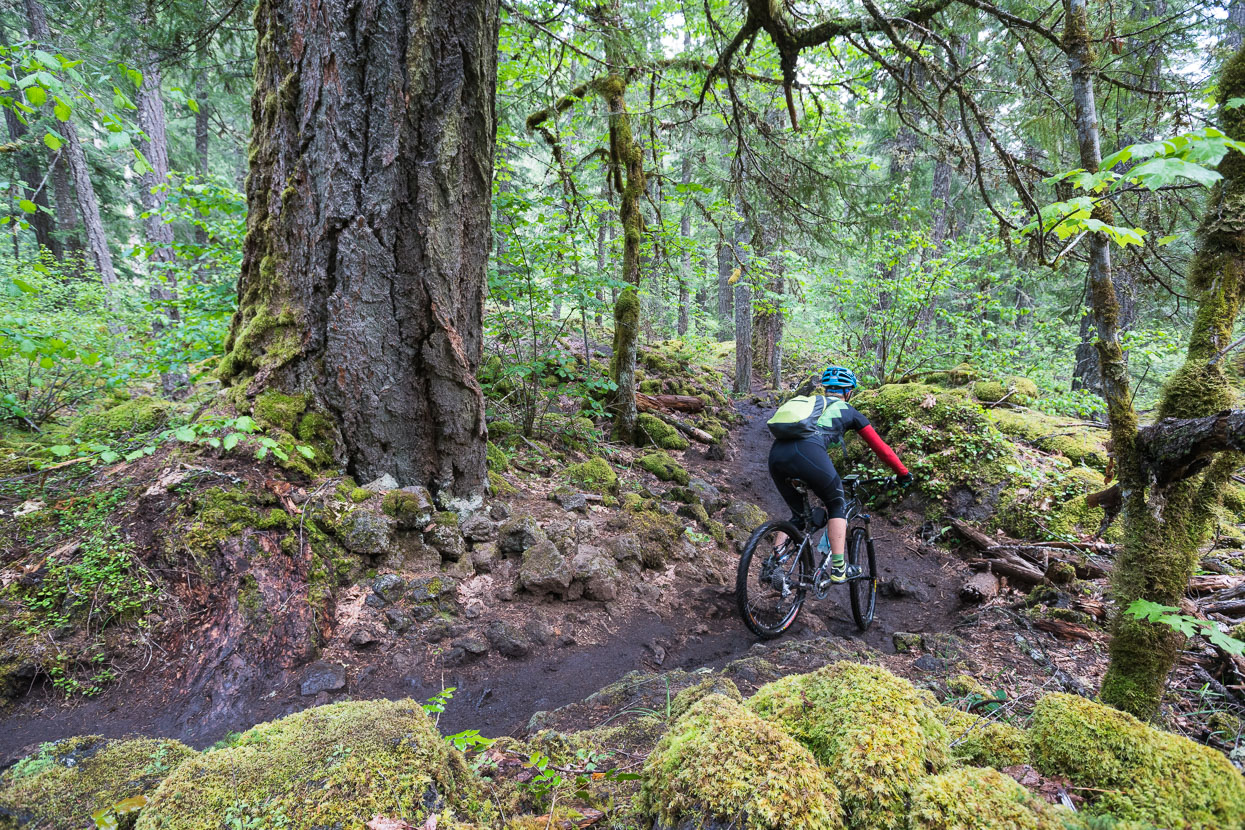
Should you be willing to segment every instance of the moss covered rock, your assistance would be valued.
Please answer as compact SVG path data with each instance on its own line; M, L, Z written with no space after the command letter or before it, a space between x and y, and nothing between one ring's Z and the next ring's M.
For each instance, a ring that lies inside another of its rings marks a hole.
M745 705L765 719L783 727L832 771L849 818L848 825L856 830L877 830L903 827L907 800L915 784L931 770L939 770L948 763L948 734L944 725L932 714L932 697L882 668L840 661L810 674L788 676L762 687Z
M294 432L301 417L307 408L307 398L302 395L285 395L275 390L268 390L256 397L253 406L253 412L257 420L290 433Z
M1046 774L1067 776L1094 798L1085 808L1089 813L1108 814L1123 819L1197 830L1245 826L1245 779L1222 754L1181 736L1159 731L1118 710L1073 695L1053 694L1042 698L1035 708L1031 730L1033 765Z
M911 830L1065 830L1064 820L1073 817L1071 812L1053 807L1031 793L1013 779L993 769L983 768L958 768L923 780L913 790L908 825Z
M985 380L974 382L972 388L974 397L983 403L992 404L1000 401L1008 395L1009 390L1005 384L999 381Z
M508 469L510 465L509 458L503 450L491 441L486 442L486 460L487 468L491 471L498 472L502 472Z
M90 439L103 440L144 434L172 425L179 420L176 416L176 407L171 402L148 396L141 396L130 399L100 412L86 415L78 419L70 429L71 434L83 440Z
M1002 768L1010 765L1029 763L1029 737L1023 730L1009 724L984 718L946 706L939 706L934 710L935 714L948 730L951 756L955 761L970 765Z
M132 827L138 812L126 810L140 805L136 802L124 805L125 800L150 795L171 771L197 753L177 741L162 739L111 740L98 736L82 736L42 745L37 753L19 762L0 777L0 828L29 827L72 830L94 826L92 815L119 805L114 812L120 827Z
M567 467L564 474L568 480L590 491L602 494L612 492L617 488L618 480L617 473L604 458L594 457L584 462Z
M657 451L640 456L635 462L637 466L651 473L663 481L673 481L685 487L690 481L690 474L677 461L663 451Z
M646 762L640 801L641 812L654 817L660 827L699 827L720 820L720 826L752 830L767 828L790 830L831 830L844 826L836 789L820 768L815 758L781 729L765 721L727 697L715 694L700 699L666 733Z
M651 444L667 450L686 450L689 446L689 442L673 427L653 415L646 413L641 413L637 416L635 434L637 439L636 444L642 446Z
M1083 465L1101 472L1105 470L1108 459L1105 443L1109 435L1105 430L1069 423L1068 419L1049 416L1039 412L1027 410L995 409L989 411L988 418L1004 434L1031 444L1046 452L1062 454L1075 464Z
M164 780L139 818L139 830L196 830L208 827L360 827L376 815L398 816L417 824L430 814L470 813L480 808L480 795L475 780L459 753L442 738L422 708L412 700L395 701L351 701L313 708L249 730L231 748L207 753L184 764Z

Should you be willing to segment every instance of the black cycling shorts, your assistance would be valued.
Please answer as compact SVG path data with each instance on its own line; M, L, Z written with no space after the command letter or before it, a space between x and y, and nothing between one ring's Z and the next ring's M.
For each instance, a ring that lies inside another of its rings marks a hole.
M846 501L841 479L829 457L822 442L817 440L780 440L774 442L769 455L769 471L782 497L793 512L792 522L800 525L806 506L805 496L790 483L790 479L799 479L824 503L831 519L846 519Z

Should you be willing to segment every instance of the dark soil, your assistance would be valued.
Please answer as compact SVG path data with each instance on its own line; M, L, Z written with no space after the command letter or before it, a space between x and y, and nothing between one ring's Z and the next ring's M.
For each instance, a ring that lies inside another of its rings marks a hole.
M169 736L202 748L233 732L331 699L384 697L426 699L445 687L456 688L439 726L449 733L475 728L489 735L523 732L535 712L556 709L575 702L633 670L716 667L746 655L757 642L736 617L733 592L733 555L724 551L720 573L696 575L681 571L656 602L632 604L513 602L505 613L546 622L554 632L550 642L518 660L491 653L472 664L444 668L441 649L413 638L379 645L375 651L328 652L325 659L350 658L349 686L333 695L300 696L301 669L270 678L266 691L228 702L196 700L177 682L179 658L154 653L150 670L132 672L96 699L68 704L48 686L35 688L0 719L0 762L16 760L40 742L81 734ZM883 579L899 574L926 593L926 600L880 596L874 626L860 638L848 610L846 592L834 592L825 602L809 601L787 641L829 636L851 638L880 651L892 651L892 633L947 631L959 620L960 606L956 593L964 572L957 559L919 542L919 517L900 514L875 519L874 529ZM764 421L769 409L750 402L739 406L745 422L733 431L726 461L709 461L698 448L688 452L684 462L697 473L719 484L731 498L753 501L775 516L787 513L770 480L766 464L770 440Z

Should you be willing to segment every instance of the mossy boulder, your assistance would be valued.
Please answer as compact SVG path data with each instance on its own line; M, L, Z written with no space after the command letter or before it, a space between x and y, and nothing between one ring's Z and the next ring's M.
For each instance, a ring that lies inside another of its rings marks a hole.
M488 470L496 472L503 472L509 468L510 464L509 458L503 450L491 441L486 442L486 463Z
M1065 819L1072 818L1071 811L1051 806L1011 778L993 769L968 767L956 769L926 778L914 788L907 827L911 830L1065 830Z
M706 676L698 682L681 690L671 699L669 716L671 720L676 720L689 710L696 702L712 694L722 695L738 703L742 703L743 698L735 683L722 675L714 673Z
M879 431L913 470L921 492L929 498L947 501L956 513L972 519L983 518L991 513L998 494L1010 477L1008 467L1018 466L1014 449L1004 436L992 428L984 410L965 390L944 388L920 383L886 385L858 396L853 404L870 418ZM873 464L872 455L861 441L852 439L848 446L850 461Z
M689 446L689 442L673 427L653 415L646 413L641 413L637 416L635 433L637 446L653 445L668 450L686 450Z
M690 474L677 461L666 453L661 451L657 451L640 456L635 462L637 466L651 473L663 481L673 481L682 486L686 486L690 480Z
M618 483L617 474L610 464L603 458L595 457L583 462L566 468L565 473L567 480L593 492L605 494L616 490Z
M133 827L140 803L126 800L149 796L169 773L197 753L177 741L162 739L113 740L97 736L84 736L43 744L35 754L24 759L0 776L0 828L36 827L51 830L79 830L93 825L92 815L119 805L114 812L119 827Z
M981 717L946 706L935 707L934 713L948 730L951 757L957 762L974 766L1003 768L1010 765L1029 763L1029 737L1024 731L1010 724Z
M915 784L930 772L944 768L949 761L947 728L932 714L933 697L882 668L848 662L838 662L810 674L787 676L764 686L745 705L770 723L778 724L812 752L833 774L849 818L848 825L856 830L879 830L904 828L907 801Z
M418 825L429 815L469 814L481 808L481 797L476 781L459 752L444 740L420 705L412 700L388 701L348 701L314 708L248 730L232 747L204 754L180 766L158 788L139 818L138 830L189 830L227 826L360 827L376 815L399 816Z
M80 439L106 440L145 434L173 425L182 419L176 417L177 410L174 404L165 400L148 396L140 396L120 403L102 411L83 416L76 421L69 430L71 434Z
M388 491L384 496L381 507L383 514L393 518L400 529L423 529L431 522L436 512L435 505L430 491L420 485Z
M1156 730L1130 715L1083 698L1065 694L1052 694L1041 699L1035 708L1030 731L1033 763L1044 774L1067 776L1093 799L1084 808L1090 814L1108 814L1120 819L1147 822L1160 826L1203 830L1245 826L1245 779L1222 754L1181 736Z
M665 734L645 764L639 811L656 819L655 828L715 826L755 830L832 830L844 826L836 788L811 754L776 725L768 723L726 696L714 694L697 701Z
M290 433L294 432L300 419L307 408L307 398L303 395L286 395L274 390L268 390L257 396L253 404L252 411L258 421L273 426Z
M1006 385L1002 382L989 380L983 380L974 382L972 387L974 396L982 403L991 404L997 403L1007 396L1009 391Z
M1030 410L1000 409L988 411L988 418L1003 434L1029 443L1045 452L1062 454L1075 464L1084 465L1100 472L1105 470L1108 460L1105 443L1108 438L1108 432L1092 427L1069 423L1068 419L1054 417Z

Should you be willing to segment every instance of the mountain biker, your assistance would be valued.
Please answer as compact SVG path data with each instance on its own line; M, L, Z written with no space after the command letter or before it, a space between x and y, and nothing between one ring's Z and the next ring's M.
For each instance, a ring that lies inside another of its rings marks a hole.
M844 555L847 527L846 500L841 480L827 452L833 447L841 446L847 430L856 430L874 453L895 472L899 485L911 483L911 474L893 451L876 432L867 418L848 403L858 384L856 376L850 369L832 365L824 371L816 398L796 398L780 407L770 421L770 428L776 437L769 456L769 471L781 496L793 512L792 523L798 526L806 508L805 496L791 484L791 479L799 479L825 504L829 515L828 536L831 552L830 580L839 584L848 577ZM780 551L787 537L780 532L775 540Z

